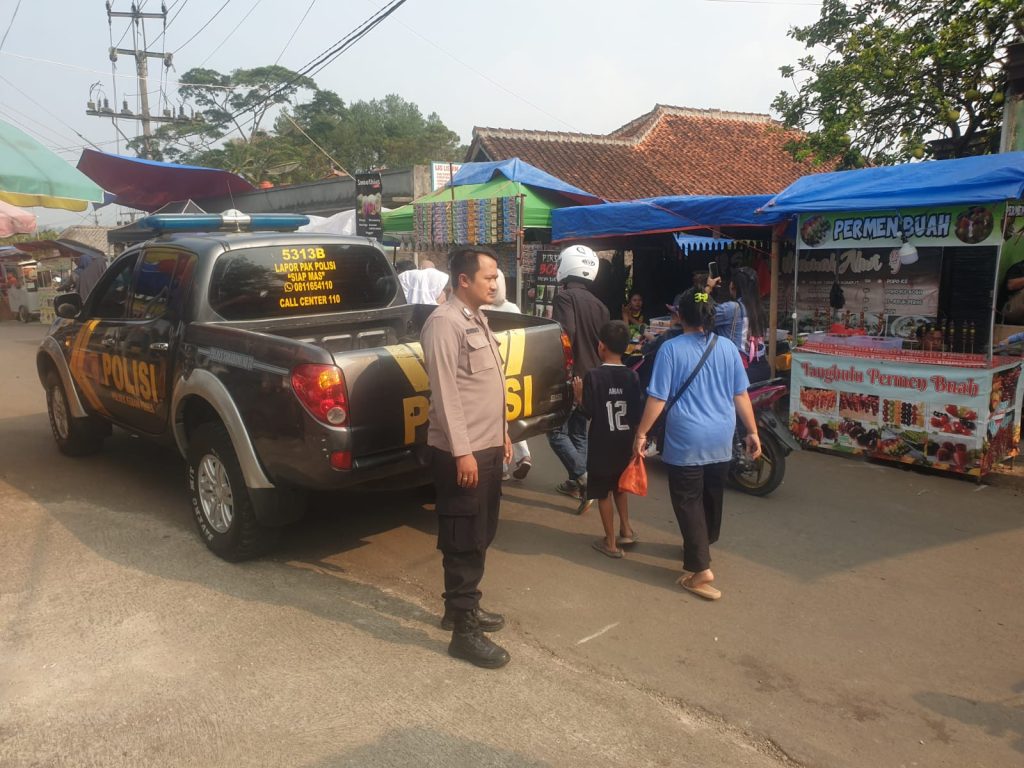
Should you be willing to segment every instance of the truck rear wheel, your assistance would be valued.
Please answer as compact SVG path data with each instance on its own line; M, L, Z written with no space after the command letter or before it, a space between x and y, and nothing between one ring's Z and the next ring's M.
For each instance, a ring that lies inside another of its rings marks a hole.
M83 456L95 453L101 449L104 435L102 426L94 417L76 418L72 415L61 378L55 371L51 370L45 377L47 408L51 430L58 448L64 454L70 456Z
M187 458L188 482L193 513L201 536L210 550L223 559L234 562L258 557L270 551L277 543L280 529L261 525L256 519L251 498L245 484L239 463L226 428L221 423L206 423L199 426L190 439Z

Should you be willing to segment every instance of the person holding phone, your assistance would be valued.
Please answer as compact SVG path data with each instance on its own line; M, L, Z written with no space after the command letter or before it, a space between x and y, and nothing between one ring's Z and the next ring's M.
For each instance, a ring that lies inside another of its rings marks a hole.
M767 326L766 316L760 298L757 273L749 267L739 267L732 271L729 287L730 299L715 305L714 333L729 338L739 350L750 383L766 380L772 375L767 357L764 336ZM717 275L717 264L712 262L705 291L710 294L722 281Z
M746 450L753 460L762 454L753 409L747 392L748 380L737 348L727 339L707 332L715 318L714 303L708 293L690 289L677 296L673 307L682 320L683 334L666 342L658 353L648 391L648 400L634 439L633 455L643 455L650 431L671 400L672 404L665 415L663 461L668 466L670 498L683 539L683 574L676 583L688 591L708 600L718 600L722 593L712 585L716 577L711 570L710 545L718 540L721 528L724 485L727 478L737 417L746 429Z

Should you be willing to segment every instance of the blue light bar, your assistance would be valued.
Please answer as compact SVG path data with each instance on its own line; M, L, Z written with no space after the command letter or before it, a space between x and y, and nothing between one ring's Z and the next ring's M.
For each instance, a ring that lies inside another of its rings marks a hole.
M296 214L245 214L236 210L228 210L221 214L155 214L144 217L136 222L137 227L151 231L154 236L162 234L196 232L194 233L227 231L235 232L276 231L294 231L310 222L307 216Z

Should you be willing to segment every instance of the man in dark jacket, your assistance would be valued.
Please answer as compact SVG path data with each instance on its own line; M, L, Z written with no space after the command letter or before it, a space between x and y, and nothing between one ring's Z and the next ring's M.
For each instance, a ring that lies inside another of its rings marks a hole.
M574 376L582 377L591 369L600 365L597 348L599 330L610 319L608 309L590 290L598 271L599 259L592 249L581 245L566 247L559 255L557 280L562 287L554 299L552 314L553 319L560 323L570 340L574 362ZM587 419L578 408L574 408L568 419L560 428L549 433L549 444L568 472L568 479L557 486L557 490L578 500L577 514L582 514L591 505L586 495L587 433Z

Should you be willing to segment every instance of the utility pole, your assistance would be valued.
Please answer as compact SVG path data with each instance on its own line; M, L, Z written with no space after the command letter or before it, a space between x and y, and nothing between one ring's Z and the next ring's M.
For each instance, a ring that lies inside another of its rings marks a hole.
M111 108L107 99L93 101L91 98L87 105L86 114L102 117L110 117L117 129L117 119L141 121L144 140L143 158L149 159L152 155L150 140L152 133L152 123L181 121L186 119L183 112L176 116L171 109L165 109L162 115L152 115L149 108L148 87L148 59L153 58L160 59L165 67L170 67L172 60L172 54L146 50L138 47L130 49L111 47L109 51L110 62L116 62L120 54L134 57L140 98L140 114L135 114L129 109L127 99L125 99L121 110L115 114L116 104ZM166 5L162 3L160 13L142 13L134 1L131 5L131 10L126 12L113 11L111 0L106 1L108 24L112 18L130 18L130 23L141 28L141 38L145 46L145 20L166 20L167 14ZM134 36L137 46L139 37L138 31Z

